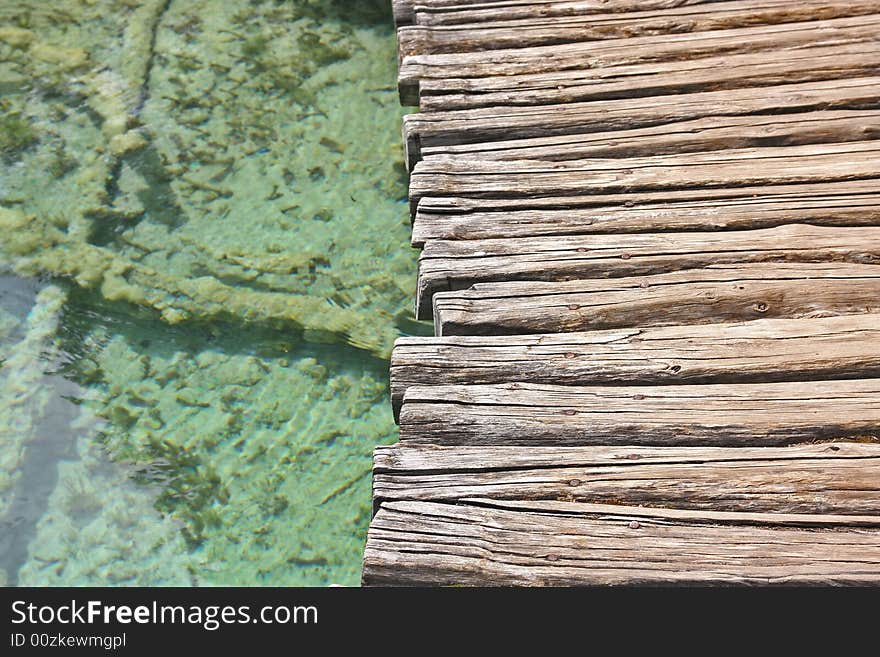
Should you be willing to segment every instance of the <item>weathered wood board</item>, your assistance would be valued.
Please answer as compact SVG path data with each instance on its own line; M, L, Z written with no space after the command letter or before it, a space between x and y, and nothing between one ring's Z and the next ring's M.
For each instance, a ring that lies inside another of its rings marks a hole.
M422 150L423 157L429 159L435 156L457 156L503 160L537 160L552 162L597 158L623 158L732 149L870 140L880 136L880 109L845 109L838 110L772 115L765 114L706 118L635 129L567 135L561 136L426 148Z
M830 516L771 514L723 514L705 511L679 512L661 509L556 502L494 503L477 498L453 504L411 501L384 503L372 521L365 550L363 582L367 585L506 585L529 586L684 584L768 585L877 584L880 579L880 518L866 523L857 516ZM809 526L822 520L822 527Z
M702 118L714 118L774 113L788 113L851 108L875 108L880 106L880 77L864 77L838 80L779 85L770 87L697 92L655 97L596 101L525 107L505 106L452 111L412 114L405 116L403 130L407 161L411 167L421 159L421 149L483 142L634 129Z
M847 438L880 438L880 379L857 379L851 380L658 386L567 386L525 383L472 385L414 386L407 390L400 413L400 438L402 442L448 445L533 445L566 446L594 445L697 446L776 446L808 441Z
M403 119L413 245L421 248L416 304L418 318L434 319L436 338L401 338L391 357L391 395L401 441L374 454L374 516L364 551L364 584L426 585L880 584L880 134L880 1L858 0L392 0L399 44L400 99L423 110Z
M447 79L422 83L420 105L422 111L445 111L504 105L542 105L621 98L628 98L731 89L874 75L880 72L880 41L876 42L813 47L805 46L781 59L769 58L765 52L718 56L671 63L662 62L584 70L568 70L556 73L530 74L477 79Z
M492 499L526 501L540 500L721 511L858 515L880 516L880 481L875 474L880 466L880 443L857 443L835 442L775 448L641 447L448 447L433 445L397 445L377 447L374 456L374 508L387 501L423 501L448 502L477 497Z
M880 177L880 140L777 147L765 147L616 159L592 159L557 162L545 162L529 160L501 161L476 158L438 156L415 164L410 180L410 200L413 217L420 198L428 195L485 198L551 197L597 193L666 189L729 187L752 185L774 185L863 179Z
M714 30L860 15L876 13L878 9L877 0L802 0L794 4L789 0L744 0L719 3L686 3L670 8L668 2L648 1L626 7L635 11L604 13L594 13L601 3L594 3L593 12L587 3L536 3L515 6L513 13L509 3L499 3L488 13L485 9L469 12L461 11L465 2L444 10L437 8L412 7L413 21L397 30L400 57L414 55L462 52L529 47L565 43Z
M731 0L392 0L395 25L447 25L518 20L533 20L536 16L555 19L570 16L633 12L648 10L671 9L682 6L719 3Z
M427 242L419 260L417 295L418 316L423 320L432 318L432 298L437 292L466 289L478 283L506 281L557 281L642 276L728 264L847 262L857 264L880 264L880 227L832 227L791 224L773 228L742 231L685 232L677 233L597 234L581 236L532 237L528 239L506 239Z
M403 105L419 104L420 87L435 79L474 79L507 76L543 74L569 70L592 70L655 62L673 62L715 56L765 52L768 59L783 61L805 47L863 44L867 51L877 39L880 26L880 13L871 15L692 33L671 34L598 41L558 44L537 47L404 57L400 65L398 83Z
M748 265L721 265L662 274L611 279L591 279L557 282L518 282L478 284L467 290L438 293L433 297L436 335L498 335L565 332L640 327L720 323L770 318L811 318L835 315L869 314L880 312L880 271L875 265L757 263Z
M729 188L654 191L551 198L513 199L424 198L419 203L412 229L412 244L421 248L428 240L471 240L503 238L527 238L560 235L612 234L675 231L697 231L764 228L796 223L813 225L858 226L880 225L880 179L792 185L752 186Z
M437 338L402 338L397 341L391 359L391 399L396 414L399 410L406 390L415 386L463 384L494 384L524 382L564 385L659 384L792 381L816 379L869 378L880 377L880 314L789 320L774 319L728 324L629 328L581 333L505 336L497 337L474 336Z

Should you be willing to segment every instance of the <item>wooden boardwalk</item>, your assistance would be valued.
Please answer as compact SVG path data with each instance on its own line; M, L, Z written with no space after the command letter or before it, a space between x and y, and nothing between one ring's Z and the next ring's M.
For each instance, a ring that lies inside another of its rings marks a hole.
M415 246L421 249L416 307L419 318L433 319L437 337L399 339L391 363L392 403L400 425L400 443L375 450L374 514L365 549L363 582L379 585L878 584L880 574L880 0L393 0L399 36L401 99L420 108L403 122Z

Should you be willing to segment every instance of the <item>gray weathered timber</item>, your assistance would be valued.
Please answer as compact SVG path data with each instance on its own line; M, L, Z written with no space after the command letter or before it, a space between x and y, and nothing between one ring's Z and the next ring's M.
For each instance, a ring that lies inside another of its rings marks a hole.
M524 106L665 95L773 85L875 75L880 71L880 41L866 43L811 47L805 46L779 57L768 57L766 52L718 56L677 62L665 62L548 73L475 79L448 79L428 81L421 85L420 107L424 111L444 111L506 105Z
M534 199L421 198L412 227L412 245L422 247L428 240L460 240L534 237L560 235L583 235L595 233L633 233L670 231L751 229L772 227L793 223L833 226L875 226L880 224L880 179L790 185L684 190L671 190Z
M625 158L731 149L869 140L880 137L880 110L876 109L837 110L773 115L753 115L705 118L642 128L537 138L422 148L422 157L429 159L436 155L499 160L536 160L555 162L595 158Z
M427 242L419 260L417 311L421 319L432 318L432 298L437 292L465 289L477 283L508 281L557 281L642 276L725 264L775 262L801 263L840 262L880 264L880 227L833 227L790 224L773 228L737 231L614 234L538 237L510 239L438 241Z
M713 56L766 52L769 59L783 60L805 46L868 44L878 38L880 14L863 16L722 30L564 44L526 48L404 57L400 65L398 83L402 102L406 105L418 105L420 85L430 80L449 78L461 79L548 73L569 70L579 70L632 65L649 62L669 62Z
M392 4L396 25L441 25L476 24L503 21L530 21L538 17L549 19L589 15L669 9L689 5L712 4L717 7L721 1L726 4L731 0L392 0Z
M398 30L400 98L423 111L403 120L414 245L422 247L416 303L419 317L434 317L436 338L401 338L391 356L391 395L401 443L375 450L373 518L364 555L363 583L401 585L880 584L880 263L880 0L392 0Z
M849 523L855 516L794 516L782 514L749 514L741 518L722 518L716 513L702 511L674 514L670 510L603 505L528 502L524 507L503 508L480 499L458 505L412 501L384 503L372 521L365 550L363 581L365 585L550 585L720 584L737 585L805 584L867 584L880 582L880 528ZM829 525L810 529L790 525L799 518L806 524L823 517Z
M713 4L686 4L679 7L651 7L651 2L642 3L641 11L606 13L593 13L589 8L576 13L553 15L549 4L533 4L519 9L531 10L530 14L513 19L506 17L503 8L494 9L499 15L494 19L468 23L458 22L449 25L437 24L434 14L423 12L427 19L420 24L403 26L397 32L400 56L529 47L574 42L725 29L750 26L834 18L875 13L879 10L876 0L802 0L794 4L789 0L742 0Z
M880 479L875 475L880 467L880 445L838 442L776 448L636 447L453 447L399 444L378 447L374 453L373 508L387 501L409 500L447 502L477 497L499 500L552 500L721 511L863 515L880 516Z
M469 290L439 293L434 298L435 327L438 335L495 335L547 333L641 327L720 323L772 318L813 318L834 315L868 314L880 312L880 270L876 265L826 264L755 263L749 264L719 265L658 275L612 279L594 279L559 282L524 282L479 284Z
M391 399L397 415L406 389L414 386L527 382L563 385L663 384L741 382L760 382L880 377L880 315L874 314L792 320L756 320L744 323L632 328L590 332L492 337L478 336L426 338L399 338L391 358Z
M880 103L880 76L793 84L782 84L772 87L710 91L637 99L623 99L526 107L508 106L413 114L404 117L404 135L407 161L411 166L421 158L421 149L463 144L620 130L662 125L696 119L784 112L788 113L851 108L876 108Z
M615 159L593 159L558 162L545 162L529 160L503 161L461 157L438 156L417 163L410 178L410 200L413 217L420 198L428 195L486 198L548 197L643 190L811 183L880 177L880 140L841 143L755 148Z
M406 392L400 414L400 441L405 443L473 446L514 445L578 446L587 445L704 446L775 446L802 442L857 437L880 439L880 379L792 382L645 386L566 386L524 383L485 385L412 386Z

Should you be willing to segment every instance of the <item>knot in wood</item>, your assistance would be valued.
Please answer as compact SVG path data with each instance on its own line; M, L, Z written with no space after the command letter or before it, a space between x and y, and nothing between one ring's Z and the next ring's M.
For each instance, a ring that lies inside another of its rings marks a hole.
M580 309L580 305L576 304L570 304L567 306L569 310L576 310Z
M576 479L571 479L568 483L570 486L575 487L580 486L582 482L580 480Z
M630 529L639 529L641 526L639 522L637 521L631 521L628 525Z
M769 308L768 304L764 302L757 302L759 303L755 303L753 307L756 312L762 313L766 312Z
M562 412L565 415L574 416L577 412L577 411L573 409L563 409Z
M576 356L576 354L572 352L568 352L564 354L564 358L569 359L574 359Z

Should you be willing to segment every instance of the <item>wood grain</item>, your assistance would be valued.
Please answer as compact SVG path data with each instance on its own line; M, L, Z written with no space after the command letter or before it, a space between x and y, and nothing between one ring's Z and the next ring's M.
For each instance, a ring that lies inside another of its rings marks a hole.
M407 390L400 413L400 442L469 446L516 445L578 446L585 445L708 446L774 446L810 441L857 437L880 439L880 380L874 379L821 381L655 386L566 386L524 383L488 385L413 386Z
M859 515L880 516L880 480L875 476L880 464L880 444L824 443L777 448L635 447L453 447L399 444L378 447L374 453L373 508L387 501L455 501L474 497L521 501L550 500L722 511Z
M732 149L865 140L880 137L880 110L857 109L853 110L820 111L775 115L754 115L706 118L636 129L589 133L425 148L421 153L425 159L436 155L474 157L501 160L536 160L555 162L596 158L623 158Z
M421 86L420 106L423 111L444 111L506 105L542 105L621 98L631 98L773 85L874 75L880 72L880 41L819 47L803 47L777 58L762 52L692 59L681 62L663 62L580 70L475 79L469 78L424 81Z
M400 56L529 47L574 42L725 29L750 26L835 18L876 13L878 8L876 0L804 0L795 4L788 0L749 0L709 4L686 4L679 7L650 7L669 3L642 3L641 11L598 13L584 3L567 3L571 11L564 13L558 11L563 3L520 5L517 18L511 18L501 4L495 11L495 18L485 13L474 15L474 22L462 22L462 12L440 12L420 11L419 24L402 27L397 32ZM451 24L439 23L452 14L456 15L456 22Z
M715 189L669 190L552 198L512 199L475 199L448 197L425 197L420 200L413 224L411 238L414 246L422 247L428 240L460 240L621 233L748 229L772 227L792 223L831 226L880 225L880 179L794 185L754 186Z
M875 265L756 263L747 265L721 265L652 276L555 282L524 282L480 284L469 290L441 293L434 295L435 327L438 335L498 335L584 331L622 328L721 323L773 318L813 318L834 315L870 314L880 312L880 271Z
M741 149L617 159L589 159L553 163L528 160L500 161L461 157L436 157L417 163L410 178L410 202L413 215L421 198L428 195L488 198L547 197L642 190L789 184L851 180L880 177L880 140L855 142Z
M863 527L849 525L845 515L837 525L809 529L789 526L781 521L792 516L755 513L751 523L724 522L704 511L681 517L657 510L605 505L569 505L547 509L499 508L477 500L457 505L428 502L392 502L381 505L367 536L363 575L364 585L503 585L536 586L668 584L787 585L866 584L880 582L880 531L877 526Z
M556 19L565 17L612 13L638 12L648 9L670 9L682 6L726 2L730 0L391 0L397 26L414 24L423 25L453 25L466 23L475 24L490 22L520 20L532 21L537 16Z
M419 260L419 274L417 288L417 313L422 320L432 318L432 298L436 292L465 289L479 283L506 281L561 281L577 279L626 277L658 274L680 270L697 269L722 264L779 262L796 263L842 262L880 264L880 227L830 227L793 224L773 228L742 231L620 234L573 236L532 237L528 239L506 239L427 242Z
M412 114L404 117L404 135L407 161L412 165L421 159L421 149L463 144L642 128L698 119L777 113L789 113L852 108L877 108L880 104L880 77L865 77L838 80L779 85L771 87L698 92L647 98L609 100L526 107L506 106L453 111Z
M413 244L421 247L416 314L435 321L436 338L400 338L391 357L391 395L401 443L375 450L373 517L364 554L363 583L401 585L880 584L880 285L880 2L870 0L391 0L398 29L400 99L424 110L403 119Z
M880 377L880 314L790 320L756 320L744 323L623 329L562 334L523 335L495 337L477 336L428 338L402 337L395 344L390 367L392 405L397 415L406 389L415 386L462 384L494 384L524 382L564 385L661 384L740 382L760 382Z
M704 57L764 52L773 53L767 59L783 60L805 46L821 46L867 44L877 40L880 14L723 30L617 39L610 41L596 41L478 52L411 56L403 58L399 67L398 87L404 105L418 105L420 85L430 80L449 78L477 78L550 73L568 70L580 70L633 65L651 62L672 62Z

